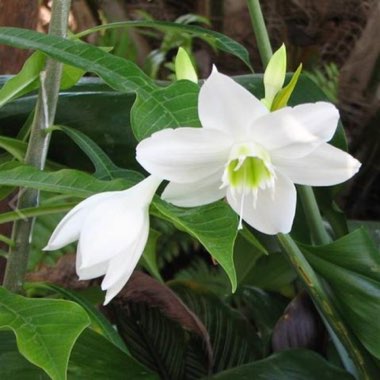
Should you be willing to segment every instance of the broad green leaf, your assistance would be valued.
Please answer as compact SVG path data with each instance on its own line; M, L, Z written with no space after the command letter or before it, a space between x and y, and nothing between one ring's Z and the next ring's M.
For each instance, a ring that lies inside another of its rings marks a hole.
M199 89L198 85L189 81L179 81L167 87L151 91L149 99L138 90L136 100L131 110L131 122L133 131L136 138L139 141L149 136L153 133L164 128L172 128L184 126L196 127L200 127L197 110L197 104ZM166 109L162 109L161 104L165 104Z
M296 274L282 254L276 252L267 256L263 256L258 259L252 269L246 275L242 283L245 285L249 285L261 288L267 290L279 291L280 289L289 285L296 278Z
M370 353L380 359L380 308L380 255L378 251L364 229L359 229L328 245L315 247L307 246L300 246L303 252L310 263L317 272L328 281L334 295L334 300L341 310L343 318L347 321L353 331Z
M80 334L89 323L89 319L85 311L79 306L72 302L61 300L35 299L30 299L13 294L0 287L0 328L10 329L15 333L19 350L21 354L34 364L42 368L53 380L65 380L69 357L74 344Z
M105 30L113 28L139 27L148 28L153 28L165 31L174 31L187 33L194 37L198 37L210 43L218 49L231 54L237 57L241 60L252 70L249 60L249 54L245 47L235 41L229 37L220 33L194 25L183 24L163 21L138 20L134 21L125 21L101 25L76 34L76 38L80 38L96 31Z
M0 378L5 380L9 379L16 380L47 380L51 379L43 370L35 366L23 357L18 350L15 337L13 333L9 331L0 331Z
M123 341L109 321L109 320L86 299L77 292L66 289L54 284L34 283L29 283L28 288L46 289L54 292L59 294L68 300L73 301L80 305L87 313L90 319L91 323L91 328L106 338L117 347L123 351L126 351L126 347Z
M206 206L190 208L179 208L160 200L156 199L154 203L155 209L163 216L181 230L187 232L201 242L214 259L220 264L227 274L231 283L232 291L236 291L237 282L233 258L233 246L237 235L238 217L226 203L222 202L216 202Z
M260 357L260 344L259 339L254 328L244 316L238 311L230 307L208 289L190 281L173 281L168 284L179 296L189 309L193 311L204 324L210 336L210 342L213 349L213 355L214 361L212 371L214 373L252 361Z
M234 368L230 370L219 373L209 378L211 380L246 380L250 379L271 380L350 380L354 380L354 377L347 372L330 364L323 357L312 351L302 350L289 350L274 354L265 359Z
M24 142L14 138L4 136L0 136L0 148L4 149L19 161L23 161L26 152L27 146L28 145Z
M68 380L126 380L126 373L130 379L139 380L158 380L157 376L147 370L140 364L113 345L102 336L87 328L79 337L72 351L68 367ZM0 378L6 380L49 380L50 378L40 369L27 361L19 354L13 334L3 330L0 334Z

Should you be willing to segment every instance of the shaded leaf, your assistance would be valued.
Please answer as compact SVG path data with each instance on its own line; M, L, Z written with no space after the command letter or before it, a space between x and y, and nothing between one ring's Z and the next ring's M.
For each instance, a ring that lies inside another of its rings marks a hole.
M171 281L170 286L180 297L185 303L199 318L204 324L210 336L210 340L214 355L214 362L212 370L214 373L249 362L260 356L259 339L254 329L240 312L231 308L219 298L205 288L198 285L190 281Z
M79 306L73 302L61 300L35 299L30 299L13 294L0 287L0 327L10 329L15 333L17 339L17 343L20 353L30 361L43 369L53 380L65 380L68 362L71 350L76 340L80 334L89 323L88 317L85 311Z
M316 271L327 280L332 289L335 301L342 313L342 317L346 320L363 345L376 357L380 359L380 321L378 317L380 313L380 256L378 251L364 229L359 229L328 245L315 247L307 246L300 246L307 259Z
M288 350L272 355L268 358L241 366L215 375L209 378L211 380L246 380L250 379L271 380L338 380L354 380L354 377L347 372L330 364L319 355L311 351L303 350Z

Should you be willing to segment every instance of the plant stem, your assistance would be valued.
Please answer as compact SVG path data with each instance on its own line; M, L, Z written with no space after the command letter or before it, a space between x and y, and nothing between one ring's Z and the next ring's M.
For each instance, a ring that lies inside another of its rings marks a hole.
M31 133L27 151L25 158L25 163L32 165L42 170L44 168L49 144L50 134L46 133L46 128L52 125L55 115L62 70L62 64L51 59L47 59L45 69L41 74L41 84L39 92L33 121L31 127ZM25 218L14 223L12 234L12 239L15 243L13 248L11 246L4 279L4 287L14 292L21 292L24 278L27 269L30 247L30 240L34 219L32 218ZM66 38L68 18L70 8L71 0L54 0L53 2L49 34L64 37ZM18 197L17 209L29 208L38 206L39 200L39 191L32 189L20 189Z
M267 29L265 23L259 0L247 0L247 3L249 10L252 25L262 63L266 67L273 53Z
M314 243L318 245L323 245L332 242L323 224L323 222L316 199L313 190L310 186L297 186L298 194L300 197L304 210L306 217Z
M347 328L343 322L341 317L325 291L318 277L296 244L289 235L278 234L277 237L279 243L292 265L295 269L300 279L302 280L314 302L328 323L330 327L339 338L341 342L349 354L355 364L361 379L368 380L372 378L370 373L373 373L373 366L362 353L359 343L356 338Z

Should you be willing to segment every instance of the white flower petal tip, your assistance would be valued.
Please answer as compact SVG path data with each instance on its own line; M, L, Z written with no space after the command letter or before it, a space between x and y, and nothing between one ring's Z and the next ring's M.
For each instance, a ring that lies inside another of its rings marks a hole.
M314 186L329 186L343 182L352 177L360 168L360 163L351 156L327 143L335 133L339 118L339 112L335 106L326 102L304 104L294 107L286 107L270 112L258 99L232 79L218 72L214 66L212 73L200 89L198 111L203 128L182 128L163 130L142 141L137 148L137 159L148 172L170 182L162 194L162 198L178 206L188 207L204 205L226 196L229 204L240 216L240 227L243 220L256 229L266 234L289 233L292 227L296 206L296 192L294 184L302 184ZM275 84L279 89L283 79L285 63L285 51L282 47L278 54L279 62L270 69L276 70L280 67Z
M149 206L156 191L162 180L154 176L149 176L138 184L126 190L98 194L83 201L67 214L57 227L44 250L51 250L60 248L66 244L79 240L77 252L76 270L80 279L85 280L105 275L106 282L110 281L110 285L114 293L119 291L125 283L136 266L145 246L149 231Z

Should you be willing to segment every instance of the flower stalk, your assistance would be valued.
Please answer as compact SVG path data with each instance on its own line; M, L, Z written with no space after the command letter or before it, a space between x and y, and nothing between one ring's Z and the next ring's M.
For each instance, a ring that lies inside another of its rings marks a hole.
M47 58L45 69L41 74L41 84L36 105L34 118L31 127L31 133L27 151L25 158L25 163L36 167L42 170L44 168L50 139L50 134L45 130L52 125L55 116L60 84L62 69L63 64ZM21 292L24 277L27 269L30 247L30 237L33 226L33 218L26 218L15 222L12 233L13 247L11 247L6 269L4 281L4 287L14 292ZM66 38L71 0L54 0L53 2L49 34L64 37ZM39 191L32 189L20 189L17 207L19 209L34 207L38 206L39 200Z
M342 344L348 352L358 371L359 378L363 380L368 380L372 379L370 374L373 373L373 364L369 362L365 355L363 355L363 351L356 337L351 332L343 322L338 312L326 293L318 277L296 244L290 236L286 234L278 234L277 239L281 247L301 280L304 284L317 307L321 311L329 326L339 338Z
M259 0L247 0L248 9L250 14L251 22L256 38L257 45L262 62L265 68L267 66L273 53L267 29L265 23Z

